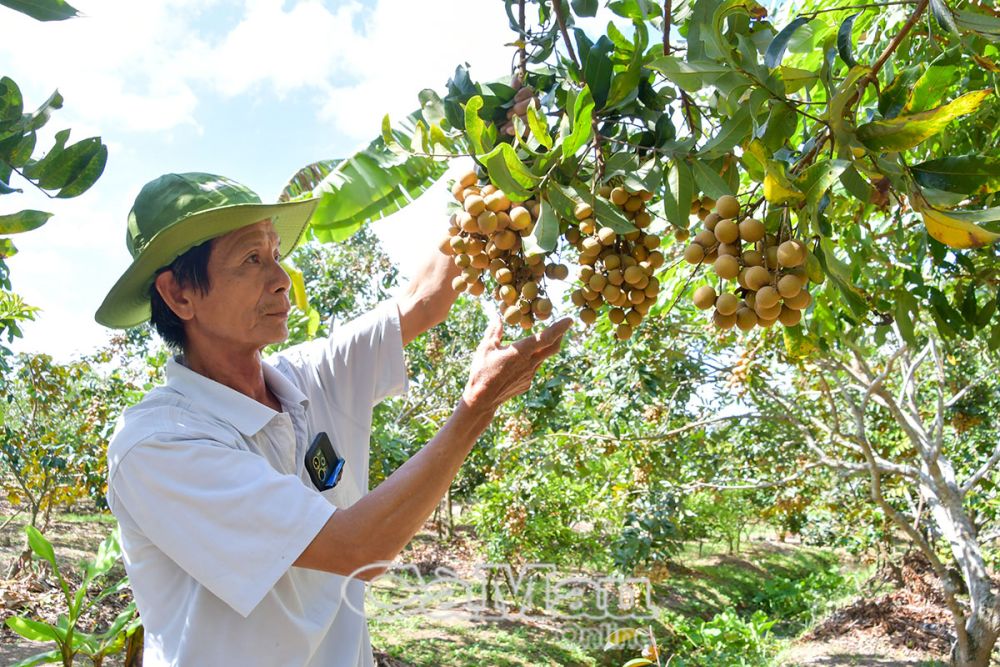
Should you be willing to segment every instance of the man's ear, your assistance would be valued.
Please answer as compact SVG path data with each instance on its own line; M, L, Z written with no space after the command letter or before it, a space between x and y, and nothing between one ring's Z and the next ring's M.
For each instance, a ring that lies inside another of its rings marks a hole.
M182 320L191 320L194 316L193 304L190 297L191 290L180 285L171 270L165 270L155 277L155 287L168 307Z

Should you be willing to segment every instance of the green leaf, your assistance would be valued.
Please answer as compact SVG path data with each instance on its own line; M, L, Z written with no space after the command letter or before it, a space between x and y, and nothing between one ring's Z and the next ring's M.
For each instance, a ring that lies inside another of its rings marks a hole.
M610 55L614 50L614 43L607 37L602 35L588 52L583 63L584 78L587 87L592 93L596 111L602 109L607 102L610 89L613 69Z
M704 87L712 84L718 78L732 72L732 66L706 60L688 62L672 56L662 56L649 63L649 68L659 72L682 89L690 93L696 92Z
M894 319L898 326L903 339L908 343L912 345L916 345L915 326L918 318L919 310L919 305L913 295L908 290L901 290L895 293L895 300Z
M952 87L953 83L964 74L958 67L949 65L932 65L925 70L912 86L911 93L901 113L911 113L915 111L924 111L938 105L942 99Z
M717 199L728 194L734 194L733 190L717 171L702 160L695 159L691 161L691 166L695 181L700 191L712 198Z
M874 151L901 151L914 147L944 129L953 119L976 111L989 94L991 90L980 90L963 95L949 103L932 110L918 113L901 115L891 119L876 121L862 125L857 130L857 135L864 145Z
M980 210L949 210L948 215L954 218L968 222L975 223L992 222L1000 220L1000 207L994 207Z
M659 5L648 0L615 0L607 4L608 9L621 17L644 21L651 17L656 17L660 16L660 9Z
M792 108L783 102L775 100L772 104L764 132L761 140L766 148L772 152L781 149L794 134L798 126L798 113Z
M23 107L23 99L21 91L15 81L5 76L0 79L0 129L11 123L15 123L22 119Z
M590 202L593 206L595 218L599 225L609 227L618 234L625 234L636 231L636 227L624 216L619 208L602 197L591 195L590 199L586 197L580 197L583 199Z
M929 6L939 25L946 30L957 36L959 32L955 19L944 0L930 0Z
M987 194L1000 190L1000 158L977 155L945 157L916 164L909 169L920 187L932 188L970 195Z
M838 289L845 303L853 314L859 318L864 317L868 311L867 305L859 290L851 283L849 267L838 259L833 252L833 244L829 239L823 238L815 251L824 271Z
M444 104L437 92L432 89L422 89L418 95L418 99L421 104L421 112L428 127L440 126L446 117Z
M845 19L838 30L837 43L838 52L842 60L850 67L858 65L853 53L853 28L855 20L861 15L861 11L851 15Z
M595 103L588 86L585 85L576 98L573 107L573 113L570 133L565 138L563 144L563 155L565 159L572 156L590 140L593 130L592 126Z
M379 219L403 208L422 193L445 172L446 163L420 156L402 156L392 153L380 135L364 149L341 161L314 186L314 196L321 199L311 221L311 229L316 238L322 241L340 241L349 237L366 222ZM400 128L392 131L398 143L408 149L414 126L422 116L418 111L411 114L400 123Z
M976 12L960 10L956 10L953 14L956 24L960 29L973 32L991 41L1000 41L1000 17L993 16Z
M59 160L54 163L46 175L53 175L60 181L65 183L56 195L59 198L72 198L80 195L87 191L102 175L106 165L108 156L108 149L97 136L75 144L66 150Z
M29 545L34 553L39 557L47 561L52 567L54 571L58 570L54 550L50 542L33 526L29 525L24 527L28 538Z
M784 28L772 39L765 52L764 57L765 64L769 69L773 69L779 66L783 57L789 41L797 29L811 20L809 17L801 16L795 19Z
M558 240L560 223L551 205L543 199L539 203L539 216L530 234L522 239L526 257L548 253L555 249Z
M517 155L515 150L510 144L501 143L492 151L483 157L482 161L488 170L491 182L498 188L504 191L511 199L523 201L532 197L540 179L528 170Z
M553 145L553 140L548 130L547 122L544 115L540 112L534 99L532 99L528 105L526 116L528 125L532 135L538 143L548 149L551 149Z
M922 63L902 70L883 91L879 98L878 107L883 118L893 118L899 115L909 103L913 87L926 69L926 65Z
M65 635L55 627L48 624L16 616L11 616L6 619L6 625L21 636L29 640L39 642L46 642L50 641L57 642L62 641Z
M861 202L867 204L871 202L874 192L874 188L861 175L852 164L840 176L841 182L847 192Z
M790 94L804 88L808 90L819 77L818 73L809 70L785 66L780 66L777 71L785 87L786 94Z
M689 226L691 202L694 198L694 178L690 167L683 159L674 159L666 175L663 199L665 214L668 221L676 227L685 228Z
M736 113L723 122L718 133L703 146L698 153L700 157L710 159L720 157L742 142L750 135L752 128L752 119L749 105L742 105Z
M805 196L807 206L816 207L823 195L833 184L851 163L844 160L825 160L814 164L804 171L795 181L796 186Z
M73 18L80 15L78 11L63 0L0 0L0 4L27 15L39 21L58 21Z
M332 159L315 162L299 169L286 185L277 199L282 202L311 197L313 189L337 167L343 160L339 159ZM391 128L383 128L383 132L389 131L388 138L395 144L399 145L391 133ZM388 120L388 114L384 118L384 122ZM385 133L382 140L385 141Z
M567 192L562 186L554 181L550 181L545 188L545 197L557 215L565 219L570 220L575 219L574 213L576 205L579 201L574 193Z
M465 129L473 154L480 155L489 152L490 149L486 135L486 127L484 122L478 114L479 110L483 107L483 97L476 95L469 99L464 108Z
M12 664L10 667L35 667L36 665L58 663L62 663L62 654L58 649L34 655Z
M598 0L571 0L573 11L577 16L586 17L592 17L596 15L598 8Z

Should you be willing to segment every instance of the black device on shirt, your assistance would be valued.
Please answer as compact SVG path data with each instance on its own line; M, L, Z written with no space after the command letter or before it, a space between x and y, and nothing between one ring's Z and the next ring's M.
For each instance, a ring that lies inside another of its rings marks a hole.
M315 437L306 454L305 465L309 475L315 487L320 491L324 491L334 488L340 480L346 462L335 450L326 432L320 432Z

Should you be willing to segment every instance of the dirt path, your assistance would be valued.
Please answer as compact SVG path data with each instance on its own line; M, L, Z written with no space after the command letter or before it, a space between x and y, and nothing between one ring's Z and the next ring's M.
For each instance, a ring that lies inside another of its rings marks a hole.
M938 656L928 652L915 649L902 649L877 641L861 641L854 637L844 637L821 641L809 641L797 643L777 657L775 664L785 667L942 667L947 664Z

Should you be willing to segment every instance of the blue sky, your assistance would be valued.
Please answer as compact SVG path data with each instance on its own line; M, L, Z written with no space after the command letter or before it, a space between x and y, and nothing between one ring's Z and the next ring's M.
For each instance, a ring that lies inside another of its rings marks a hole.
M65 107L54 115L38 145L49 146L54 131L70 126L76 139L99 134L109 146L110 157L103 178L83 196L70 201L49 200L22 181L25 194L2 197L3 211L36 208L56 213L44 228L13 238L21 253L9 260L15 291L43 310L37 322L25 325L26 336L14 349L65 355L99 346L109 332L93 322L93 312L130 260L124 245L125 218L135 195L145 182L170 171L205 171L224 174L250 185L265 201L274 199L289 177L300 167L317 159L346 156L377 135L383 113L405 114L417 106L416 92L425 87L441 88L458 62L469 61L476 77L491 78L506 72L511 53L502 2L495 0L456 2L380 0L338 2L259 0L80 0L74 3L86 17L59 23L42 24L0 7L6 35L0 46L0 72L19 82L28 107L39 104L57 87L65 96ZM437 189L427 201L382 224L380 231L413 230L436 219L447 194ZM404 264L406 243L389 249ZM469 30L469 17L475 17L476 30Z

